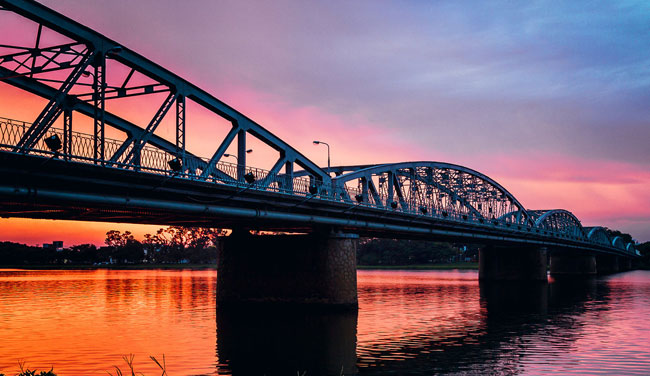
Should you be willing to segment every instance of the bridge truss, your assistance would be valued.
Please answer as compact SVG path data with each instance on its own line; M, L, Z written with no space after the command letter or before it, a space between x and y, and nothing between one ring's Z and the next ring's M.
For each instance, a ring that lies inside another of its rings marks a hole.
M32 23L35 36L30 42L0 43L0 81L45 99L46 103L34 121L26 122L0 118L0 152L29 157L48 158L66 162L72 168L79 164L95 166L99 169L157 175L183 182L231 187L243 191L271 193L279 197L298 197L300 204L318 202L343 207L343 214L348 215L367 209L377 217L403 216L428 220L432 223L454 223L483 230L501 228L510 233L532 234L608 248L635 254L634 244L624 244L620 236L611 240L603 228L584 228L573 214L565 210L528 210L505 188L487 176L465 167L441 162L406 162L389 164L333 167L330 174L261 126L205 91L131 50L78 23L32 0L0 0L3 12L20 15ZM200 157L186 141L189 101L227 122L230 128L208 157ZM108 110L108 103L124 98L149 96L160 103L154 115L147 122L135 123L117 111ZM277 152L277 159L269 170L251 167L246 160L247 140L251 136ZM166 118L172 118L176 136L170 142L155 132ZM75 131L75 119L80 115L92 118L92 133ZM238 162L234 164L223 161L228 148L236 144ZM46 29L60 34L57 44L41 37ZM119 138L107 137L107 128L123 136Z

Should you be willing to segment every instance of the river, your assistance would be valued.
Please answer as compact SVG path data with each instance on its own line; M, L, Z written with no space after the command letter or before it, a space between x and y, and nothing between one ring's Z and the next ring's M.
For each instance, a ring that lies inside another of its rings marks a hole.
M358 271L359 308L358 313L257 309L242 311L216 309L216 270L82 270L50 271L0 270L0 373L15 374L20 360L28 367L48 371L52 366L59 376L115 374L114 364L126 371L123 355L133 354L135 370L148 376L161 374L149 355L165 361L168 375L336 375L345 374L374 375L490 374L495 375L583 375L588 374L649 375L650 367L650 271L631 271L587 281L552 281L547 284L478 284L476 271Z

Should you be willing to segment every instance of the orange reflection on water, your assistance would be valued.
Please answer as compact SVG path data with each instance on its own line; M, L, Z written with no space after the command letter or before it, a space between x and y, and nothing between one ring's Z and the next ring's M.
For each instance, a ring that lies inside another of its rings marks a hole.
M121 359L122 355L132 353L136 355L135 362L138 371L148 374L156 371L156 366L148 358L150 354L160 358L165 354L170 374L205 373L213 371L208 368L215 360L215 293L216 271L163 271L157 270L135 271L102 270L86 271L27 271L5 270L0 272L0 337L3 343L0 349L0 371L10 374L17 371L18 360L26 360L26 366L43 370L53 366L59 375L105 375L112 365L126 366Z
M479 335L483 330L482 312L479 296L476 271L455 271L438 273L429 271L359 271L358 276L359 302L359 319L357 341L357 352L360 362L359 367L370 365L376 360L407 359L425 351L433 351L425 346L434 341L441 346L456 344L459 337L471 337Z
M339 375L342 368L349 374L379 375L390 374L430 375L435 374L614 374L647 375L650 371L650 352L645 345L650 334L650 271L635 271L580 281L551 280L549 284L479 284L476 271L358 271L359 312L260 309L218 310L216 306L216 271L108 270L80 271L40 271L0 270L0 373L16 374L18 361L24 358L28 367L45 370L53 366L59 376L105 375L114 363L125 368L120 356L134 352L137 370L147 375L160 374L147 356L166 354L169 375L206 375L251 374L282 375Z

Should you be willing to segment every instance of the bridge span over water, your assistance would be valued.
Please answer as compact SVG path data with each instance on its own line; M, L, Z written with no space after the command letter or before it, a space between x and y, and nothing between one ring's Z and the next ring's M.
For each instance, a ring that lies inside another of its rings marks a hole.
M237 286L221 292L221 297L261 300L269 280L281 280L269 296L300 278L307 281L304 293L318 302L356 302L356 291L333 298L354 284L354 251L358 235L430 239L486 244L481 254L481 279L545 279L547 253L551 252L551 269L558 274L594 274L598 269L615 270L639 255L632 244L626 244L621 237L610 237L604 227L586 227L567 209L528 210L505 187L478 171L449 163L424 161L322 168L271 132L207 92L126 47L32 0L0 0L1 14L12 26L21 20L35 37L4 34L0 43L0 81L33 95L47 103L33 119L0 118L0 216L236 228L233 238L225 241L220 260L220 286ZM199 108L228 123L228 130L209 155L198 155L186 141L186 130L193 127L190 109ZM146 123L131 122L126 113L135 109L110 104L134 97L147 98L160 104ZM277 158L269 169L256 168L247 163L247 144L252 138L274 150ZM246 235L248 229L310 233L304 237L277 236L257 238ZM291 272L268 275L262 269L270 263L295 266ZM164 122L173 122L175 137L165 138L157 131ZM237 164L224 161L230 146L236 148ZM258 276L259 282L241 281L240 274ZM78 123L88 122L90 132L79 131ZM242 269L240 258L247 259L249 270ZM262 260L257 269L250 265L252 259Z

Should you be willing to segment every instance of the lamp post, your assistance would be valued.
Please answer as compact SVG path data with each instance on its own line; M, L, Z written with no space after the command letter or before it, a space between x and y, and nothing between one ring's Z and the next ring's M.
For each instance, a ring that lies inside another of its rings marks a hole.
M328 160L327 165L328 163L327 172L329 177L330 175L330 148L329 144L321 141L314 140L313 143L313 144L317 145L322 144L327 146Z
M88 77L92 76L93 78L93 88L95 88L97 84L95 78L96 78L95 74L88 70L85 70L82 74L83 77Z
M237 161L237 165L239 164L238 157L237 155L225 153L222 155L225 157L233 157ZM253 150L254 149L250 149L246 150L246 153L250 154Z

